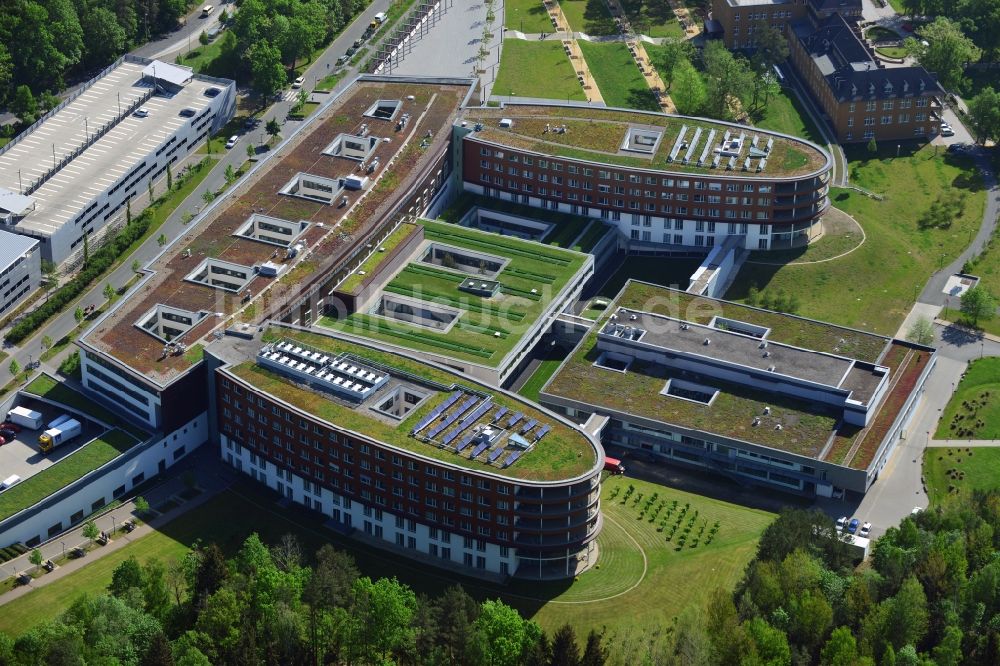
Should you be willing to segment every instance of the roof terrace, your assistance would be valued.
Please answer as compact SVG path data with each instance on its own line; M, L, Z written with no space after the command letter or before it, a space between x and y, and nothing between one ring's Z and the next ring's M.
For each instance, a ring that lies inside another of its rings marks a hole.
M223 371L318 418L398 448L450 464L516 479L549 481L573 478L591 470L598 460L595 446L585 435L528 402L419 361L325 335L277 327L264 336L267 342L256 354L256 361L248 361L237 348L248 343L226 338L209 348L224 359L238 361ZM377 386L365 395L348 395L342 390L333 390L316 371L305 376L300 369L276 368L269 360L276 349L308 359L316 366L335 369L347 364L340 375L356 377L362 372L367 386Z
M473 139L547 155L668 172L710 174L728 177L789 178L806 176L830 168L830 158L821 148L805 140L757 128L698 118L643 112L568 105L548 106L515 103L499 108L467 108L461 117L468 128L479 129L469 136Z
M109 355L159 385L166 385L201 359L183 351L218 327L230 324L239 309L243 320L256 323L268 315L267 306L297 292L307 280L335 264L375 227L418 177L436 149L446 141L454 115L469 88L458 83L358 80L310 120L258 166L223 199L218 200L148 267L152 273L125 299L86 334L80 343ZM371 159L383 164L365 190L345 190L346 206L282 195L281 188L300 172L327 178L339 178L359 172L356 159L322 154L334 135L363 133L380 139ZM141 316L161 305L189 312L206 312L210 314L175 339L168 350L159 339L134 325ZM413 119L406 123L362 115L376 100L395 99ZM211 280L185 280L203 273Z

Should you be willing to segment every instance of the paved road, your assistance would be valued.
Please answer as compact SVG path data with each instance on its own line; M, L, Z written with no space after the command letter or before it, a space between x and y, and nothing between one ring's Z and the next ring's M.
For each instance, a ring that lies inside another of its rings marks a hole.
M145 265L162 251L155 239L162 233L171 241L188 230L181 220L185 213L198 211L203 205L202 195L206 190L217 191L226 183L224 173L227 166L239 167L246 159L246 146L251 143L260 145L266 137L262 129L268 120L276 119L283 124L282 135L288 135L302 123L285 120L293 104L294 96L285 94L281 101L275 103L259 117L259 129L242 135L234 148L227 151L216 140L215 145L224 152L215 154L222 157L211 173L166 221L158 232L154 234L107 277L96 284L73 305L15 348L4 349L24 369L31 360L37 360L42 352L41 340L46 335L57 341L76 329L74 311L76 306L101 305L106 301L102 293L107 283L119 289L133 277L131 266L134 259ZM335 70L335 61L357 39L362 36L376 13L388 9L391 0L375 0L304 72L307 88ZM11 380L9 370L10 358L0 363L0 386ZM353 77L349 74L338 86L334 92L345 86ZM357 71L353 68L347 69L352 74Z

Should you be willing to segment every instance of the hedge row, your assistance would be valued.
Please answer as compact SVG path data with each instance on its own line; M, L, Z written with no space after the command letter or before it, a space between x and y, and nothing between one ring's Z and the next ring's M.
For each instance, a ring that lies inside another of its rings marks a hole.
M22 543L15 543L8 547L0 548L0 562L7 562L27 552L28 550Z
M162 203L162 199L133 219L116 234L113 239L92 253L81 272L50 296L47 301L25 316L19 323L12 327L6 337L6 341L11 344L17 344L39 329L48 319L56 315L100 278L130 246L144 235L152 223L154 210ZM185 180L205 167L203 161L189 168L184 178L175 181L175 187L179 188Z

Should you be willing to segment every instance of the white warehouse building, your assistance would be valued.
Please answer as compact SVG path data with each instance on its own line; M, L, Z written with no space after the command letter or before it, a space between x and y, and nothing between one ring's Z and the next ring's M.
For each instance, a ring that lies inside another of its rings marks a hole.
M40 286L41 278L41 266L38 240L13 234L0 230L0 318L11 311ZM0 202L4 198L0 196Z
M92 80L0 151L0 196L0 223L0 228L39 240L42 258L60 264L82 252L83 239L125 215L126 201L147 191L149 182L163 176L168 165L186 157L199 143L230 120L235 110L235 82L192 74L191 69L127 55Z

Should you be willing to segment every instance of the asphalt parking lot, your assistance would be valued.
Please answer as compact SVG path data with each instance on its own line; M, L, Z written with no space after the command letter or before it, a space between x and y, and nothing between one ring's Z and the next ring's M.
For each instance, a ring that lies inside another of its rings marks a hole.
M82 434L69 442L57 447L47 456L39 451L38 438L42 431L23 428L17 437L0 447L0 481L14 475L20 476L22 481L58 462L101 434L103 429L85 420ZM16 398L15 400L4 403L0 412L4 420L10 408L16 405L25 407L42 413L44 418L43 430L48 423L68 411L48 404L25 398Z

